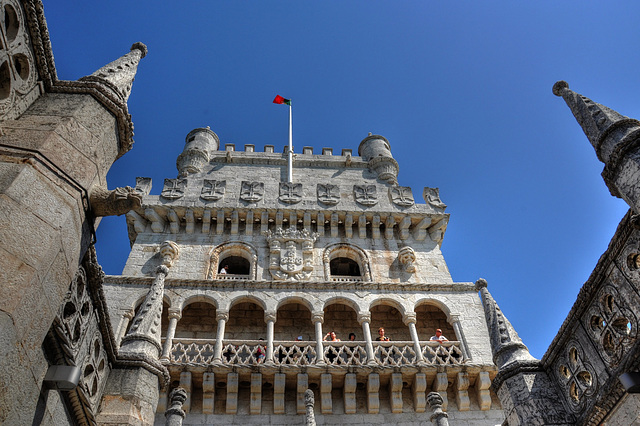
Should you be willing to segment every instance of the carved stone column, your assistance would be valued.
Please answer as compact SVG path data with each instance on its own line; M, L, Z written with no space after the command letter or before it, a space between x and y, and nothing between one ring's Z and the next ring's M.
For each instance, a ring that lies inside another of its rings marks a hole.
M416 354L416 363L424 363L424 357L420 345L419 339L415 325L417 320L417 316L415 312L406 312L403 319L404 324L408 326L410 333L414 346L414 350Z
M307 389L304 394L305 404L306 409L305 420L305 426L316 426L314 411L314 394L311 389Z
M185 417L185 413L182 409L182 404L186 401L187 395L186 391L182 388L179 387L172 390L170 394L170 401L171 407L165 412L166 422L166 426L181 426Z
M265 362L269 363L273 363L274 339L274 327L277 317L277 312L265 312L264 317L267 327L267 342Z
M163 349L161 359L169 360L170 356L170 352L172 347L172 342L175 335L175 332L178 321L181 319L181 311L176 309L169 309L168 315L169 321L167 332Z
M312 312L312 320L314 324L315 328L316 346L316 364L325 364L324 358L323 341L323 331L322 326L324 319L324 312L320 311Z
M135 315L135 311L136 310L132 309L123 314L123 318L121 322L121 327L119 331L118 337L117 339L119 345L126 333L128 325Z
M364 338L365 338L366 345L367 363L370 364L375 364L374 352L369 324L371 320L371 314L368 312L359 312L357 318L358 322L362 325Z
M222 355L223 343L226 322L229 317L229 311L219 311L216 316L217 324L217 329L216 340L214 348L214 362L221 362Z
M448 413L444 412L442 407L443 401L441 395L437 392L430 392L427 397L427 401L433 413L430 418L431 422L438 426L449 426L448 419Z
M463 361L471 360L471 354L467 345L466 339L462 328L458 314L450 314L448 318L448 322L453 326L456 336L460 342L460 346L463 356Z

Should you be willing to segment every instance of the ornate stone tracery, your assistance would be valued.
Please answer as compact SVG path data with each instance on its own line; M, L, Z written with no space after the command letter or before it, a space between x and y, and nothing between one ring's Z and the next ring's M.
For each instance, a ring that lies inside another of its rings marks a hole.
M317 233L311 233L306 230L299 230L291 228L285 230L277 227L274 233L269 230L264 233L270 248L270 257L269 270L273 278L280 281L299 281L309 279L313 270L313 247L318 235Z
M571 341L567 346L566 352L559 360L556 370L557 375L564 391L566 392L573 411L577 412L583 409L585 397L593 394L597 389L597 377L594 369L589 362L585 359L584 352L580 344L576 341Z
M602 349L601 353L611 368L617 366L620 361L637 338L637 331L638 321L632 310L628 308L626 301L621 297L616 289L611 285L606 285L600 291L597 301L589 310L585 321L589 321L585 326Z

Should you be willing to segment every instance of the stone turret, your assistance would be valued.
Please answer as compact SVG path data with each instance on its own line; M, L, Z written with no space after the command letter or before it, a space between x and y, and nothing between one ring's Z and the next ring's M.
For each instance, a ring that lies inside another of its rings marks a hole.
M203 170L204 165L209 162L211 153L218 150L220 143L219 136L207 127L205 128L197 128L191 131L186 137L186 144L182 152L177 159L177 167L180 175L185 176L191 173L197 173Z
M530 353L487 289L487 282L483 279L479 279L476 283L476 289L481 293L492 349L493 359L499 370L498 375L494 378L492 386L499 398L505 413L506 423L511 426L518 425L569 425L574 424L574 420L562 403L562 399L539 360L535 359Z
M563 98L567 104L594 148L598 157L605 165L602 175L612 195L623 198L636 213L640 212L640 188L637 184L640 173L640 151L638 147L640 140L640 121L626 117L609 108L594 102L590 99L571 90L565 81L559 81L553 85L553 93Z
M147 48L145 44L138 42L132 45L130 52L106 65L99 69L89 76L84 77L79 80L84 81L95 81L103 83L125 102L127 101L130 95L132 86L140 59L146 56L147 52Z
M391 184L397 184L397 177L399 170L398 164L392 155L389 142L385 137L378 135L372 135L370 132L367 137L361 141L358 150L358 154L364 159L368 161L369 168L377 174L378 178Z

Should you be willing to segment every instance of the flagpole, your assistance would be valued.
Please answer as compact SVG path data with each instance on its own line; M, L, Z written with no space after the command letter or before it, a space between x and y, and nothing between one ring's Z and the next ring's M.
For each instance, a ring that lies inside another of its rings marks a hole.
M288 158L288 182L291 183L293 182L293 157L292 134L292 107L289 103L289 135Z

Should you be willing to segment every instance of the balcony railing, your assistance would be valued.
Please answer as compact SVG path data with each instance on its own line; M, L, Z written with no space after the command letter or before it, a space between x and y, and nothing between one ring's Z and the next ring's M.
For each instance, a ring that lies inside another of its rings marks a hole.
M364 280L363 277L359 276L349 276L331 275L330 278L331 281L340 282L351 282L355 281L360 282Z
M215 339L185 339L173 339L169 363L179 365L197 365L204 366L214 363L214 355ZM219 363L230 365L252 366L260 364L267 358L265 341L247 340L224 340ZM274 341L273 362L277 365L289 365L296 366L315 365L318 361L315 342L293 341ZM323 342L324 362L329 365L340 366L357 366L369 364L366 352L366 343L361 341L337 342ZM418 358L412 341L400 341L396 342L373 342L374 355L373 360L375 364L385 367L396 367L417 364ZM464 363L460 342L450 341L441 343L430 341L420 342L424 363L431 365L452 365Z
M218 274L220 273L216 274L215 278L219 280L248 280L250 279L250 275L246 274Z

